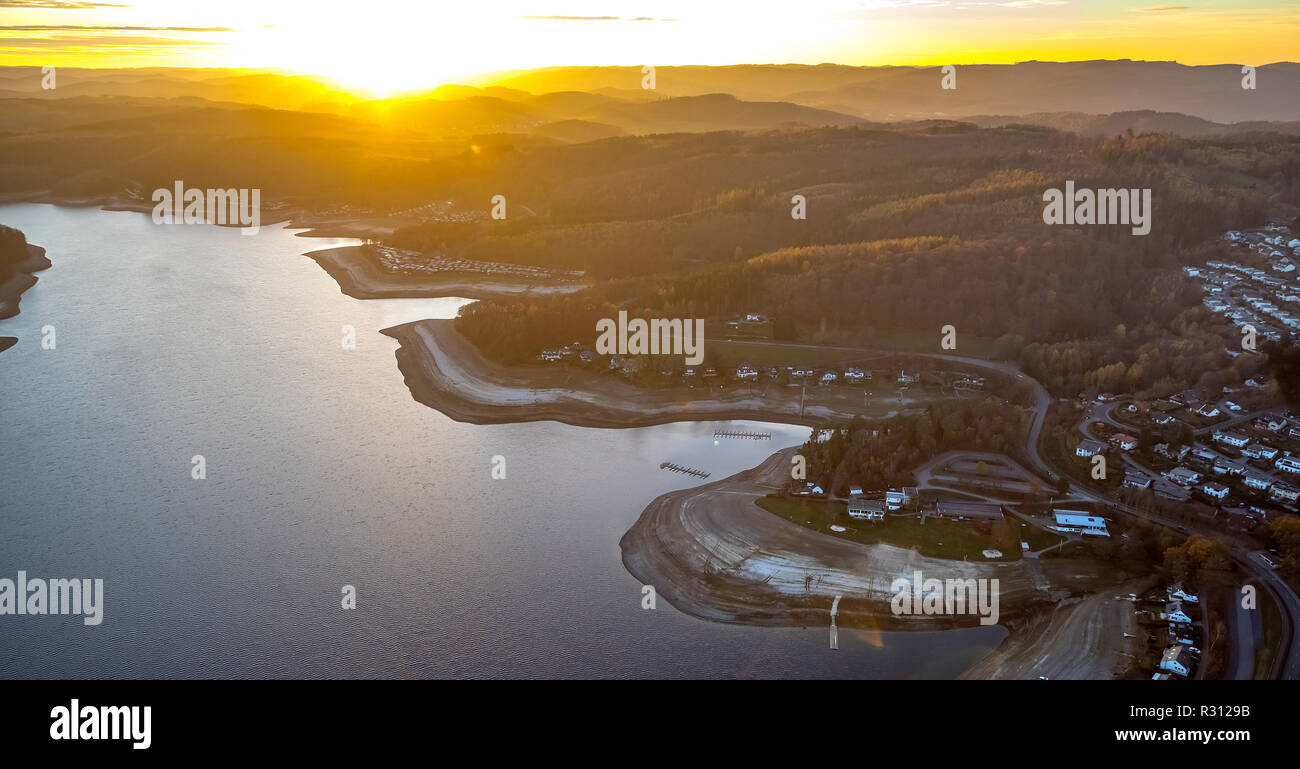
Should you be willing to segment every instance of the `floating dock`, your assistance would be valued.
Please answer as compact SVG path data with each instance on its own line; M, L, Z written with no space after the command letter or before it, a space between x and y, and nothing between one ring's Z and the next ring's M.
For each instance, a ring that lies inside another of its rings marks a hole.
M768 432L715 430L714 435L715 438L731 438L761 440L770 440L772 437L772 433Z
M660 464L660 469L665 469L705 479L709 477L709 473L696 469L682 466L669 462L664 462Z

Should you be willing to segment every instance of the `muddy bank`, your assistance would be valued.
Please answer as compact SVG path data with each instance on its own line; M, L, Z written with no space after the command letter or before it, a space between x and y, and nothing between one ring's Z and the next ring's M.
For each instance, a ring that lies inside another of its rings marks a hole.
M738 388L728 397L701 397L681 388L654 390L637 387L615 377L599 377L548 367L508 368L484 359L474 346L456 331L452 320L422 320L385 329L381 332L398 340L397 363L414 398L458 421L481 424L553 420L577 426L610 428L651 426L677 421L704 420L757 420L809 425L825 425L850 419L855 414L818 406L801 410L798 390L766 398L748 396Z
M891 607L893 581L920 571L925 579L999 579L999 624L1008 624L1073 596L1087 594L1115 581L1104 564L1090 561L1043 561L1031 559L1000 563L955 561L921 556L917 551L884 544L862 545L803 527L759 508L754 501L778 488L788 473L794 448L775 453L756 468L695 488L669 492L652 501L620 542L624 564L631 574L685 614L716 621L763 625L804 626L829 625L829 612L834 595L841 595L837 625L886 630L927 630L977 625L979 617L894 616Z
M1156 577L1148 577L1117 585L1113 590L1064 601L1060 604L1036 613L1012 625L1011 632L1000 645L961 675L962 679L1034 680L1040 678L1078 680L1107 680L1123 677L1134 662L1144 653L1146 630L1137 625L1133 603L1125 598L1129 593L1142 594L1153 586Z
M10 318L18 314L21 295L39 281L33 273L49 269L53 265L46 257L44 248L28 244L28 257L14 265L14 274L0 284L0 319ZM5 346L0 346L1 351Z
M476 299L507 296L542 295L573 293L584 287L578 284L552 284L496 279L476 279L470 276L440 278L433 275L404 275L385 270L373 260L364 256L364 246L350 246L315 251L305 254L320 265L339 285L344 294L358 299L462 297Z

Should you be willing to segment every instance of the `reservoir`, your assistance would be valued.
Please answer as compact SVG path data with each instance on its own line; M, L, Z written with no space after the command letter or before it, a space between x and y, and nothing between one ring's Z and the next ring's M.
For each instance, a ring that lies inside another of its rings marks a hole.
M236 228L155 224L144 214L26 204L0 206L0 223L21 229L54 263L22 298L20 315L0 322L0 334L20 339L0 360L0 575L104 580L103 622L89 627L77 616L0 616L0 678L358 677L951 678L1006 637L1000 626L912 634L839 630L839 651L829 650L829 627L779 629L719 624L683 615L661 598L655 610L642 610L642 587L622 566L618 541L655 495L706 482L658 467L666 461L724 478L808 437L807 428L750 422L684 423L625 430L585 429L550 422L485 426L457 423L411 399L393 356L397 343L378 330L417 319L454 317L465 299L352 300L303 252L357 241L298 237L279 224L247 237ZM713 438L723 427L772 433L771 440ZM356 609L339 606L344 585L356 587ZM42 327L54 326L56 349L41 347ZM356 330L355 350L341 345L345 325ZM493 457L504 457L506 477L493 479ZM191 477L195 456L202 456L207 478Z

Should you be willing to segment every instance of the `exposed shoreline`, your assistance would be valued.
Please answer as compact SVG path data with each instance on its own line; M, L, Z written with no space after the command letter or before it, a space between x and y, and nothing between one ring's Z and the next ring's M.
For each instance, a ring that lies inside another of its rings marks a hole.
M800 413L799 398L752 398L739 393L733 398L688 398L679 390L648 390L611 377L597 382L574 383L574 373L557 370L514 370L486 360L455 328L453 320L434 319L418 321L384 329L380 332L398 340L397 363L413 398L457 421L479 424L493 424L553 420L576 426L604 428L643 427L681 421L748 420L815 426L824 426L851 419L854 414L821 406L807 407Z
M836 625L885 630L927 630L974 626L978 617L894 616L891 607L893 579L910 578L915 570L936 579L998 579L1000 591L999 624L1009 625L1072 596L1088 593L1117 580L1107 578L1105 564L1089 561L1023 559L1011 562L969 562L925 557L915 551L886 544L864 545L806 528L763 510L754 501L777 488L786 476L795 447L776 452L757 467L702 486L666 493L652 501L619 543L627 571L685 614L713 621L770 626L830 626L829 609L835 595L842 595Z
M379 269L372 260L363 257L364 246L346 246L309 252L305 254L323 268L339 285L344 294L358 299L462 297L476 299L510 296L563 294L575 292L585 287L580 284L551 284L504 280L476 280L463 278L441 279L419 276L401 276Z

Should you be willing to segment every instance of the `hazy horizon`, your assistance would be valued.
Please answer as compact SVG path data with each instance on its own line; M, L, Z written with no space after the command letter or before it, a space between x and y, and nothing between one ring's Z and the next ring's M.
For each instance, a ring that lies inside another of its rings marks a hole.
M1119 0L1089 3L1060 0L875 0L868 2L825 0L792 7L777 4L598 2L545 3L513 0L488 6L423 6L389 0L368 3L362 16L347 6L293 1L270 4L239 0L211 10L149 0L123 4L57 0L7 0L0 5L0 65L112 68L121 66L254 69L327 78L353 89L377 95L423 90L450 83L478 83L494 75L553 67L612 66L713 66L838 63L847 66L928 66L1100 60L1171 61L1190 66L1230 63L1257 66L1291 60L1300 23L1300 6L1280 0L1244 4L1224 2L1167 5Z

